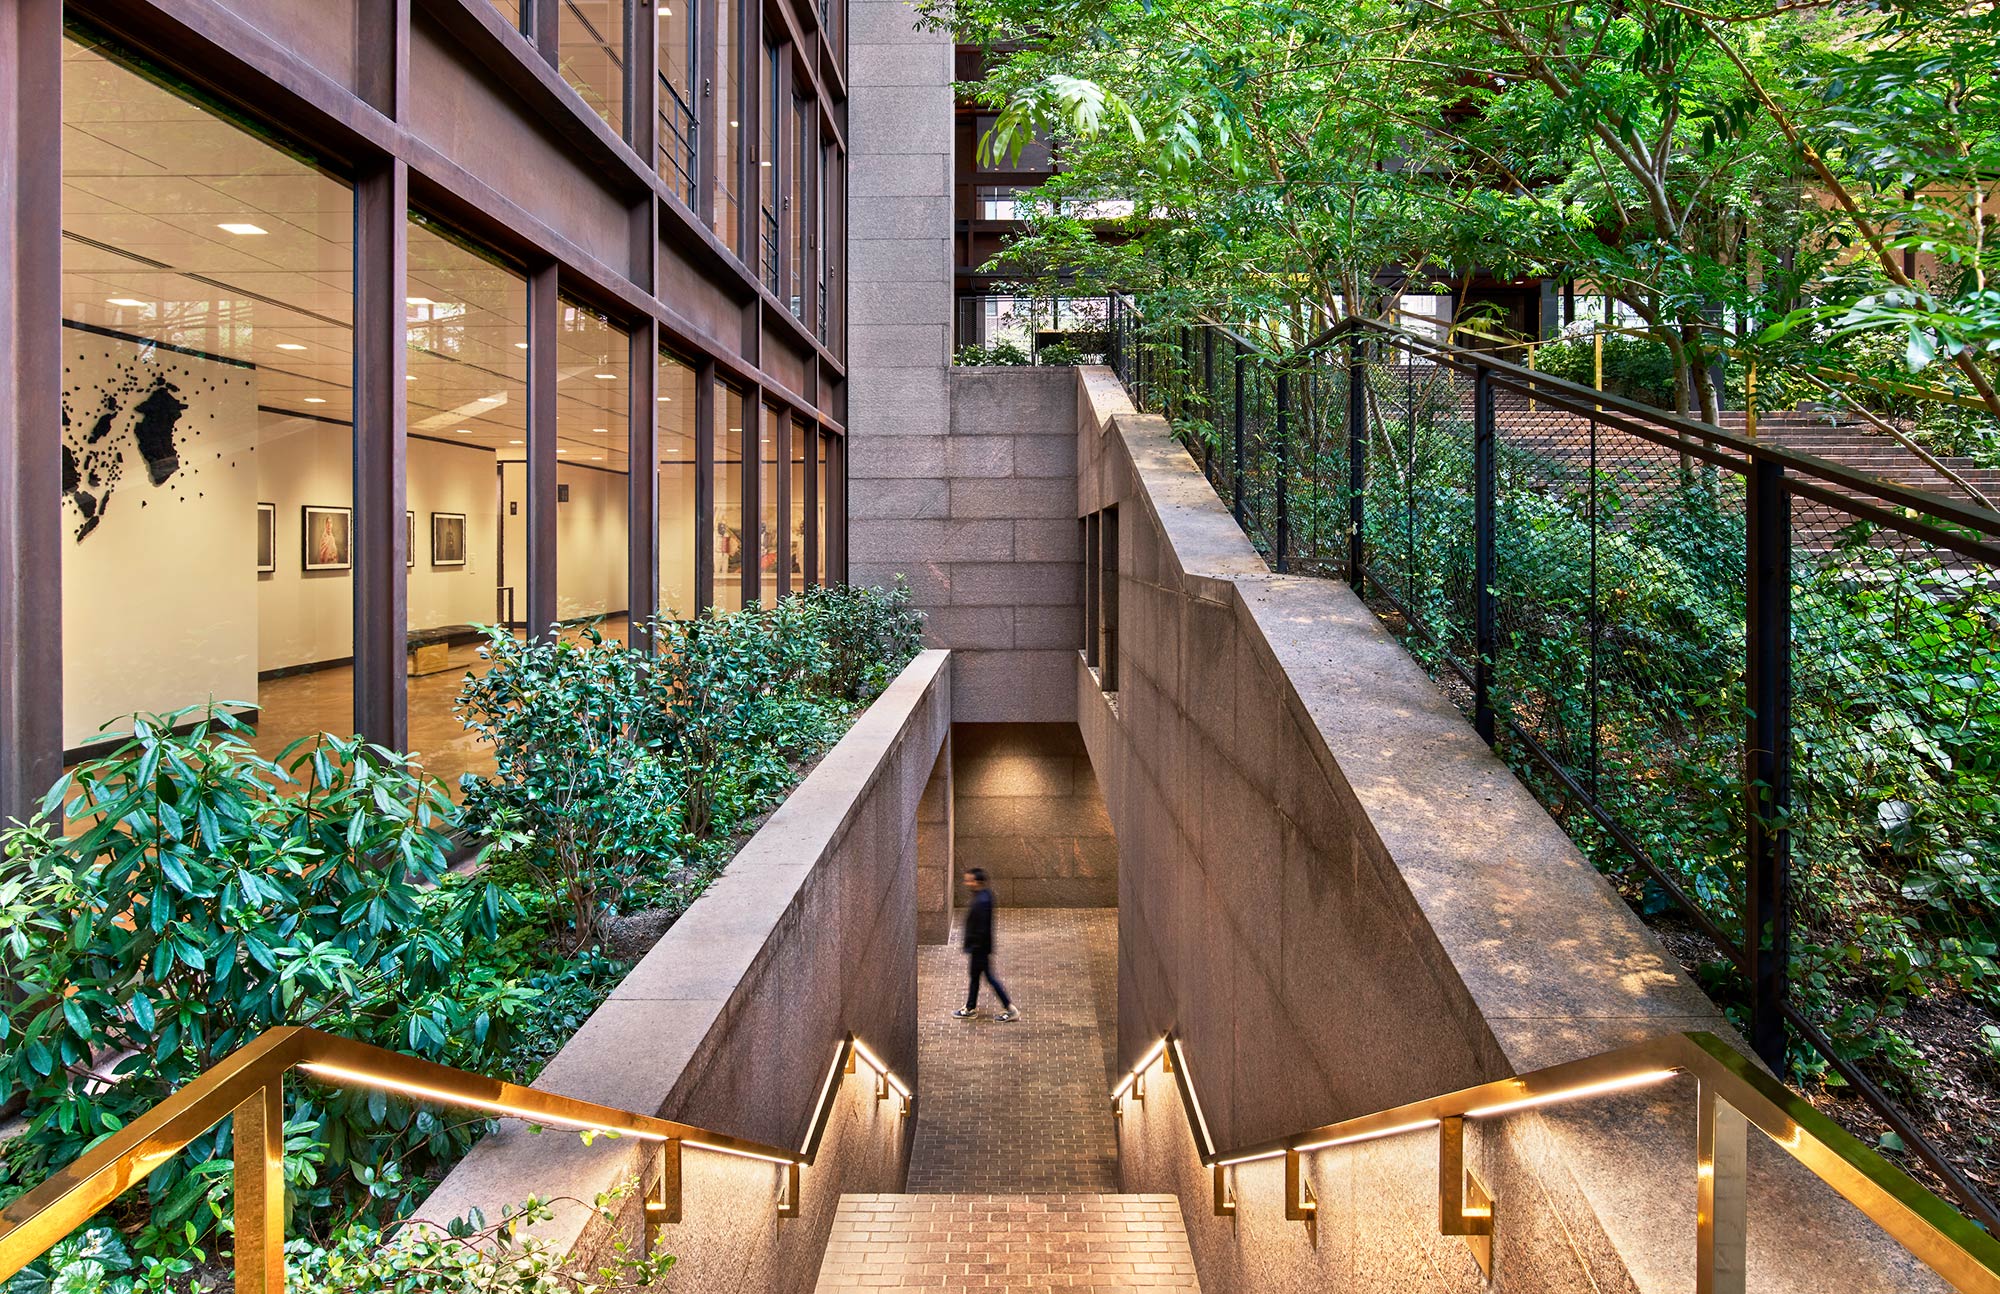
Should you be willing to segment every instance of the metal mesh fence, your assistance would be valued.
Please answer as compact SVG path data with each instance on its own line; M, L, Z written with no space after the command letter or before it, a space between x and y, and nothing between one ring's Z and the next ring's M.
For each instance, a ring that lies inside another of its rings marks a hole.
M1196 399L1152 406L1201 431L1197 459L1273 568L1347 577L1583 848L1772 1060L1834 1083L1826 1099L1850 1128L1900 1154L1989 1226L2000 1220L1980 1192L2000 1185L2000 1151L1954 1133L1950 1111L1927 1085L1925 1055L1906 1022L1951 995L1972 1032L2000 1055L2000 827L2000 523L1990 513L1716 431L1406 333L1360 328L1361 426L1350 425L1350 338L1338 330L1280 368L1261 355L1176 340L1163 350L1198 355ZM1350 447L1363 438L1362 571L1349 571ZM1158 398L1160 365L1136 338L1125 367L1155 377L1140 398Z

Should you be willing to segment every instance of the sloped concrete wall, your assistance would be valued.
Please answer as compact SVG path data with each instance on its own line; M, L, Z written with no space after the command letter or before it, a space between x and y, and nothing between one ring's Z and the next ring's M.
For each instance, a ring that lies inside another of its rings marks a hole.
M850 1029L922 1095L916 1041L917 864L920 802L948 736L951 716L950 654L927 650L875 702L543 1071L536 1087L778 1146L801 1146L828 1067ZM662 1244L679 1257L672 1288L691 1294L811 1290L840 1194L902 1190L912 1129L893 1101L878 1102L866 1072L844 1082L818 1161L803 1173L803 1217L783 1221L776 1216L782 1169L773 1165L691 1149L683 1152L684 1222L664 1229ZM478 1207L490 1218L531 1195L582 1200L636 1177L657 1180L657 1155L634 1141L600 1139L589 1147L571 1132L532 1130L511 1119L473 1149L420 1208L417 1216L443 1222ZM639 1211L630 1200L613 1227L581 1205L564 1206L543 1233L587 1260L619 1235L636 1244Z
M959 724L954 726L954 819L956 867L987 870L1004 906L1113 908L1117 900L1117 849L1105 803L1081 736L1074 724Z
M1078 720L1104 788L1119 846L1119 1055L1125 1068L1170 1028L1183 1038L1196 1091L1223 1150L1684 1029L1731 1034L1722 1018L1412 660L1343 584L1271 574L1160 418L1137 415L1109 370L1081 370L1078 513L1119 505L1120 690L1113 702L1077 662ZM1496 1289L1524 1291L1683 1291L1693 1288L1695 1178L1693 1083L1680 1080L1608 1100L1473 1124L1467 1159L1496 1197ZM1121 1164L1126 1191L1174 1191L1183 1201L1204 1291L1487 1289L1463 1241L1438 1235L1436 1134L1429 1131L1307 1157L1322 1219L1317 1244L1284 1215L1281 1163L1234 1168L1238 1215L1219 1219L1172 1083L1158 1081L1121 1119ZM1880 1291L1940 1288L1904 1253L1763 1139L1752 1133L1751 1290Z

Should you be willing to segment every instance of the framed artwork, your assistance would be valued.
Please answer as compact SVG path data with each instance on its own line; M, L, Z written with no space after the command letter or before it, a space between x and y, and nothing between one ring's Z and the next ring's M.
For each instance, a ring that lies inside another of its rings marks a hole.
M415 511L406 511L406 569L414 568L415 534Z
M277 567L276 546L277 506L273 503L259 502L257 506L256 567L257 573L274 573Z
M352 565L352 509L348 507L304 505L302 509L303 519L303 570L308 571L350 570Z
M435 566L463 566L467 564L466 527L466 514L432 512L431 516L432 536L432 551L431 564Z

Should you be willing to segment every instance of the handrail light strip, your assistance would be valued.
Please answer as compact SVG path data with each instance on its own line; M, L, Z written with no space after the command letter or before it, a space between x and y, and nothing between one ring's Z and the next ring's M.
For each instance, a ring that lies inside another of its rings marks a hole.
M535 1124L564 1127L660 1142L671 1139L659 1133L614 1127L600 1122L524 1111L515 1106L466 1096L440 1089L382 1077L372 1073L323 1062L304 1062L297 1067L319 1077L339 1082L348 1082L382 1090L396 1092L456 1107L484 1109Z
M811 1151L813 1134L819 1123L819 1115L826 1105L834 1088L840 1077L845 1053L845 1046L836 1048L836 1054L832 1061L813 1109L813 1117L808 1127L806 1141L799 1152L803 1156Z
M853 1046L857 1055L861 1059L885 1079L891 1088L906 1099L913 1099L913 1094L895 1075L891 1069L877 1057L857 1038L853 1040Z
M1111 1097L1115 1101L1121 1099L1137 1080L1165 1051L1168 1041L1167 1036L1163 1035L1147 1052L1114 1090Z
M1489 1117L1545 1105L1590 1097L1657 1083L1675 1077L1680 1071L1676 1069L1661 1069L1641 1072L1591 1084L1469 1110L1464 1114L1466 1118Z
M687 1148L701 1149L716 1153L760 1161L785 1166L803 1162L799 1157L781 1157L724 1146L693 1139L682 1139L682 1145Z
M1339 1146L1360 1143L1433 1127L1440 1122L1438 1118L1428 1118L1385 1128L1301 1145L1295 1148L1301 1154Z
M1211 1157L1215 1154L1215 1145L1196 1092L1191 1073L1186 1067L1185 1053L1178 1039L1169 1036L1165 1041L1171 1046L1176 1066L1185 1079L1185 1090L1188 1094L1203 1143L1205 1155Z

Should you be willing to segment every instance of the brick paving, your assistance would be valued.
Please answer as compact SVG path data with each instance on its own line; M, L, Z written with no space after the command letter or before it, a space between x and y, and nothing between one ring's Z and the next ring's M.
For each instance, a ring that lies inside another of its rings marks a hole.
M1116 1131L1109 1100L1115 1061L1116 909L1001 909L997 912L995 970L1023 1014L1010 1024L993 1019L1000 1006L989 986L982 985L979 1018L959 1021L949 1013L964 1002L967 962L957 943L919 948L919 1109L907 1189L914 1193L1092 1193L1118 1189Z
M990 1290L1090 1292L1199 1289L1178 1202L1173 1195L1013 1195L937 1194L929 1195L844 1195L839 1203L817 1287L821 1294L860 1289L918 1289L940 1294Z

